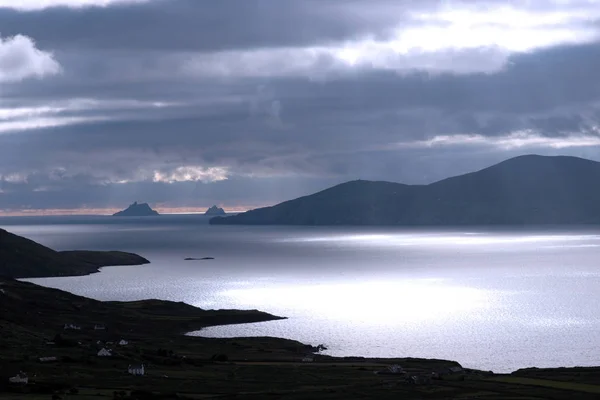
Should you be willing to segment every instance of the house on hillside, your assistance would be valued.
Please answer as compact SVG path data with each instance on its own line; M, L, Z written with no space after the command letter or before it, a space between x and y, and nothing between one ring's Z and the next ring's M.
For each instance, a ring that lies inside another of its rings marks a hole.
M140 364L138 365L129 365L128 368L128 373L135 376L141 376L145 375L145 369L144 364Z
M64 330L81 330L81 327L77 325L69 323L65 323L64 326Z
M118 342L118 345L123 346L125 346L129 344L130 343L126 340L122 339Z
M23 384L27 385L28 383L28 378L27 374L22 371L15 376L9 378L9 383L18 384Z
M100 357L108 357L112 356L112 353L110 349L103 348L96 354Z
M314 360L315 359L311 356L307 356L302 359L302 362L313 362Z
M106 329L105 325L101 324L97 324L95 325L94 326L94 330L106 330Z

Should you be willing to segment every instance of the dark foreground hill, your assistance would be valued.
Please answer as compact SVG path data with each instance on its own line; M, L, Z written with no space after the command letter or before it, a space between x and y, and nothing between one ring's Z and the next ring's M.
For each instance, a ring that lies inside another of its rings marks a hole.
M0 229L0 276L18 278L48 277L86 275L91 273L98 272L99 268L107 266L126 265L138 265L150 263L147 259L135 254L116 251L70 251L58 252L28 239Z
M317 193L269 207L257 209L226 218L218 217L211 219L210 224L303 225L483 225L507 224L522 225L547 224L600 224L600 163L579 158L562 156L552 157L530 155L517 157L479 171L443 180L427 185L408 185L388 182L358 181L347 182Z
M524 369L508 375L465 369L453 361L406 358L380 359L356 357L338 358L314 353L317 348L290 340L268 337L224 338L188 337L180 333L213 325L274 320L279 317L253 310L202 310L186 304L157 300L129 302L102 302L23 282L0 278L0 398L31 400L61 398L109 400L120 399L137 400L221 398L263 399L267 398L333 400L361 398L378 399L516 399L594 400L600 393L600 368ZM144 364L145 377L128 375L129 366ZM20 371L28 375L28 384L9 383ZM389 368L391 364L400 365L404 370L394 374ZM313 362L303 362L308 355Z
M63 330L64 323L78 325L82 330L91 331L96 324L109 327L113 334L131 336L135 334L164 334L183 333L207 326L272 320L281 318L255 310L203 310L184 303L159 300L146 300L131 302L103 302L71 294L60 290L48 288L7 278L0 278L0 312L2 316L0 324L6 324L28 330L37 330L39 334L57 333Z

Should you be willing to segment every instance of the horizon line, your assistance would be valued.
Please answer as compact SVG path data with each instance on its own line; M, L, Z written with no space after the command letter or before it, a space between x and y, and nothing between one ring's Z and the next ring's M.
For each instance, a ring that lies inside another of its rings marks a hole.
M52 216L111 216L115 213L124 209L122 208L100 208L46 209L19 209L15 210L9 209L4 210L0 208L0 217ZM209 207L157 207L152 208L162 215L191 215L198 214L203 215ZM239 213L247 211L257 207L246 206L248 207L222 207L226 213Z

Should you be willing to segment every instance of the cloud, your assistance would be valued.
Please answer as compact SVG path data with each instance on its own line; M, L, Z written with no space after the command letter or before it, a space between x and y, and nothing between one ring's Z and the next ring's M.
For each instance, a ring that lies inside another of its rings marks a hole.
M409 143L399 143L398 147L424 147L429 148L453 146L486 146L493 147L505 150L541 148L564 149L575 147L600 147L600 136L596 135L588 135L574 134L569 136L559 137L546 137L527 129L526 131L514 132L507 135L492 137L487 137L479 134L445 135L440 135L428 140ZM596 131L600 134L600 128Z
M143 111L154 108L175 107L176 103L156 101L141 101L124 99L101 100L89 98L73 98L66 101L45 102L45 104L30 105L26 107L0 107L0 135L4 134L72 125L84 126L94 122L128 119L143 118Z
M216 1L200 0L158 0L150 2L110 3L107 7L76 10L65 8L22 13L9 10L0 14L0 24L5 34L24 33L40 39L44 45L74 50L125 50L157 52L156 59L170 59L160 63L167 72L199 77L263 77L300 76L319 77L354 71L368 70L401 72L424 71L435 73L451 72L460 74L497 72L506 66L511 54L528 52L553 46L591 43L599 38L600 27L594 22L600 17L600 9L592 2L582 0L567 2L522 2L408 1L374 0L367 5L357 1L335 1L291 0L284 2L276 0Z
M61 71L61 67L54 57L52 53L40 50L36 47L35 42L31 38L21 35L5 38L0 37L0 82L9 82L20 81L27 78L43 78L47 76L59 74Z
M418 12L408 12L403 15L404 19L383 35L364 35L320 46L282 47L193 54L187 56L183 68L184 73L206 76L245 77L271 77L301 75L317 78L337 72L362 69L400 72L425 71L433 73L451 72L460 74L485 73L497 72L505 67L511 54L527 52L559 45L590 43L600 39L600 29L593 22L600 17L600 9L586 8L562 11L553 9L536 12L507 5L495 5L489 2L486 8L459 2L445 2L445 6Z
M199 166L180 166L167 171L154 171L152 182L164 182L168 183L193 181L210 182L215 182L228 179L228 175L227 168L217 167L211 167L207 168Z
M0 8L0 26L4 35L36 38L33 48L60 61L60 71L51 78L3 81L0 106L0 208L121 207L136 199L170 206L265 205L315 191L340 182L358 178L423 183L483 167L521 153L566 154L598 159L600 112L600 48L597 37L600 9L590 2L516 2L362 1L186 0L156 0L140 3L114 3L101 7L51 7L20 11Z
M78 8L94 6L103 7L116 4L133 3L141 3L149 0L17 0L19 1L11 0L0 0L0 8L10 8L22 11L40 10L53 7L67 7Z

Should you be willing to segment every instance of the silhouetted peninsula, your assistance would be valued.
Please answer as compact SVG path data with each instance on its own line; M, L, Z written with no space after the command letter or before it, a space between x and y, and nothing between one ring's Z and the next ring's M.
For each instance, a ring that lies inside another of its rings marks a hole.
M274 206L253 210L233 216L211 218L210 224L303 225L403 225L407 226L426 225L485 225L600 224L600 163L575 157L526 155L513 158L479 171L446 179L427 185L408 185L396 183L357 180L338 185L315 194L284 202Z
M58 252L46 247L31 240L0 229L0 277L21 278L71 276L85 275L98 272L100 267L123 265L138 265L150 263L147 259L135 254L116 251L66 251Z
M214 216L222 216L226 215L226 213L223 208L218 207L215 205L206 210L205 215Z
M126 209L113 214L113 216L155 216L160 214L151 208L147 203L139 203L135 202Z

